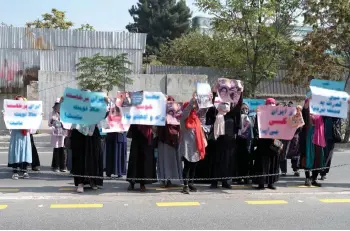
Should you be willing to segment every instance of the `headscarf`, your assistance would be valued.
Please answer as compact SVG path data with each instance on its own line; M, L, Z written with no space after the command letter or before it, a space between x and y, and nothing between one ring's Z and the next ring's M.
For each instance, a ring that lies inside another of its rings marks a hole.
M152 126L148 125L137 125L138 130L144 135L147 140L149 145L151 144L152 140Z
M214 125L214 136L216 140L220 135L225 135L225 120L224 116L230 111L230 105L226 103L220 103L217 108L218 112Z
M276 102L274 98L267 98L265 102L265 105L276 104Z
M174 125L165 123L167 124L164 126L159 126L158 129L158 140L172 147L177 148L179 139L180 127L179 125ZM167 102L175 102L175 100L172 96L168 96L167 98Z
M248 115L249 115L249 107L247 104L243 103L241 109L241 127L238 132L238 136L243 137L241 138L247 139L249 140L253 138L253 124ZM245 108L247 109L244 109Z
M324 148L325 146L326 148L326 144L324 130L324 124L322 116L318 115L313 115L314 131L313 139L313 143Z
M24 97L20 95L16 95L18 96L14 96L16 97L13 99L18 100L21 98L23 98L23 101L27 101L28 100ZM21 130L22 135L25 136L27 135L28 130Z
M202 130L201 123L199 119L195 110L193 108L185 121L185 127L189 129L194 129L195 131L195 136L197 151L198 151L200 155L200 159L204 159L205 153L205 144L204 140L205 138ZM189 102L185 102L183 105L182 110L184 110L189 104Z

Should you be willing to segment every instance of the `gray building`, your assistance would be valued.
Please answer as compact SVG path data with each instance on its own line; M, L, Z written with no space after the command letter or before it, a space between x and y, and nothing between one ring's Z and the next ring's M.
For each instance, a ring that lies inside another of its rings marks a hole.
M142 72L142 59L146 44L146 34L137 33L119 32L84 31L74 30L44 29L19 28L14 27L0 26L0 106L2 109L3 99L10 98L17 94L21 94L26 95L26 86L32 81L38 81L38 71L59 72L76 72L76 65L81 57L89 57L99 53L105 56L115 56L122 53L127 53L129 60L132 64L129 68L136 74ZM3 120L0 120L0 130L4 128Z

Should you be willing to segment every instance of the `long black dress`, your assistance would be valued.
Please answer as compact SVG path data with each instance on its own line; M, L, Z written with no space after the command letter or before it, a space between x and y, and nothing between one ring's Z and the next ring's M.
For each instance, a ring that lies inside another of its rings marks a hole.
M32 170L39 170L40 165L40 161L36 146L35 145L34 139L32 134L30 134L31 145L32 149L32 162L31 166Z
M257 177L253 179L253 183L257 184L262 187L265 184L271 185L279 180L279 172L280 156L274 153L270 148L273 143L273 139L260 139L260 137L257 141L257 148L254 155L255 159L254 166L254 174L257 175L275 174L271 176L261 177ZM257 117L255 121L254 132L254 137L259 137L259 132L258 123Z
M157 182L156 180L134 180L131 178L149 178L156 179L156 161L154 155L154 145L149 143L147 139L142 132L138 129L137 125L131 125L129 129L127 137L132 139L130 149L130 153L127 172L127 181L132 184L139 183L144 185L147 184L151 184Z
M71 173L77 175L96 176L103 177L103 152L101 144L101 136L99 130L96 125L94 132L92 136L86 136L82 134L77 130L73 128L71 135L72 162L72 168ZM74 183L76 187L80 184L89 184L92 186L103 186L103 179L76 177L74 177Z

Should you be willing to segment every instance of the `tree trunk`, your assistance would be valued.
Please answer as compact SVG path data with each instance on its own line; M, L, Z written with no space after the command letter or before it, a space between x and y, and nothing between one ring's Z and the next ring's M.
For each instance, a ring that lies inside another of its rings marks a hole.
M349 142L350 134L350 111L348 111L347 120L347 124L345 133L343 141L345 143ZM345 82L345 87L344 91L345 90L350 77L350 70L349 70L347 78Z

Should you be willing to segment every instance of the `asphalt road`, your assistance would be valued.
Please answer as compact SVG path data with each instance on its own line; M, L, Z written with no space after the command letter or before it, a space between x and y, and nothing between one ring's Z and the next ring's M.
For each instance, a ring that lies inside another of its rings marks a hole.
M30 180L20 179L16 181L11 179L11 170L5 167L7 160L6 148L0 149L0 229L7 229L348 229L350 225L348 212L350 208L350 165L331 169L330 175L321 188L304 188L303 183L303 177L297 178L290 175L280 180L277 191L268 190L257 191L248 186L236 186L231 190L210 190L207 185L199 185L199 192L186 195L180 194L181 186L165 190L160 188L158 184L150 185L146 193L134 192L126 192L127 184L124 180L117 181L113 180L105 181L104 189L94 191L87 188L84 194L76 194L70 177L51 174L49 167L52 156L48 147L44 147L47 140L43 140L40 156L42 164L42 173L32 174ZM349 152L336 152L332 165L350 164Z

